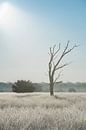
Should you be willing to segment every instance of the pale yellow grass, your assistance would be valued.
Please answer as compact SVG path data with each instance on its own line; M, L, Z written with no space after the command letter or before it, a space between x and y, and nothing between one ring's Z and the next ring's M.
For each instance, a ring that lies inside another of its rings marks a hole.
M48 93L31 93L23 94L9 93L0 93L0 130L86 130L86 94L84 93L70 93L72 94L66 93L55 93L56 97L50 97Z

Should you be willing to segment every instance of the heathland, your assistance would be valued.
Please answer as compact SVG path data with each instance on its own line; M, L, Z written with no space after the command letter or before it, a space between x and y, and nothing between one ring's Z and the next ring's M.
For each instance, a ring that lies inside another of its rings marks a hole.
M0 130L86 130L86 94L84 93L55 93L55 96L49 96L49 93L28 93L24 94L24 93L19 94L15 93L0 93Z

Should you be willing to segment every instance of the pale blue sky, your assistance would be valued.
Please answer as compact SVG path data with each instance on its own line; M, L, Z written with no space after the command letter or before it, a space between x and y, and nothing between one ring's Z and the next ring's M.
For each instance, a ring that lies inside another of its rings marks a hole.
M48 78L47 74L48 68L48 60L49 62L48 51L49 47L55 43L56 45L60 42L62 43L62 47L64 47L66 42L70 39L70 47L76 43L76 44L80 44L80 46L71 52L71 54L65 58L65 62L69 61L67 62L73 61L71 62L73 63L63 70L63 74L61 78L64 82L70 81L71 82L86 82L86 54L86 19L86 1L84 0L0 0L0 81L15 81L18 79L23 79L30 80L33 82L48 82Z

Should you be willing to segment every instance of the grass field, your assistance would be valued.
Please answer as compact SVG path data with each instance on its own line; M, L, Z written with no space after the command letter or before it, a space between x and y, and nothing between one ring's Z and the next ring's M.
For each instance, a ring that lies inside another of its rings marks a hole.
M69 93L56 93L56 97L50 97L48 93L35 93L25 94L7 93L0 93L0 130L86 130L86 94L84 93Z

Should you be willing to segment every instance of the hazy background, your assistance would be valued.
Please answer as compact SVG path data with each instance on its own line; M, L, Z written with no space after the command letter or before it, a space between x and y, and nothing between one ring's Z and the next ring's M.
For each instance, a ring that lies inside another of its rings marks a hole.
M86 49L86 4L85 0L71 0L73 1L67 0L0 0L0 81L15 81L18 79L24 79L28 80L28 79L34 82L48 82L48 78L47 74L48 68L48 64L49 58L48 53L49 47L55 43L56 44L60 42L62 43L63 48L68 40L71 40L70 47L76 43L76 44L80 44L80 46L71 52L71 54L64 60L69 62L72 61L72 64L65 68L63 72L63 76L61 77L64 82L70 81L71 82L85 82L86 74L86 53L85 55Z

